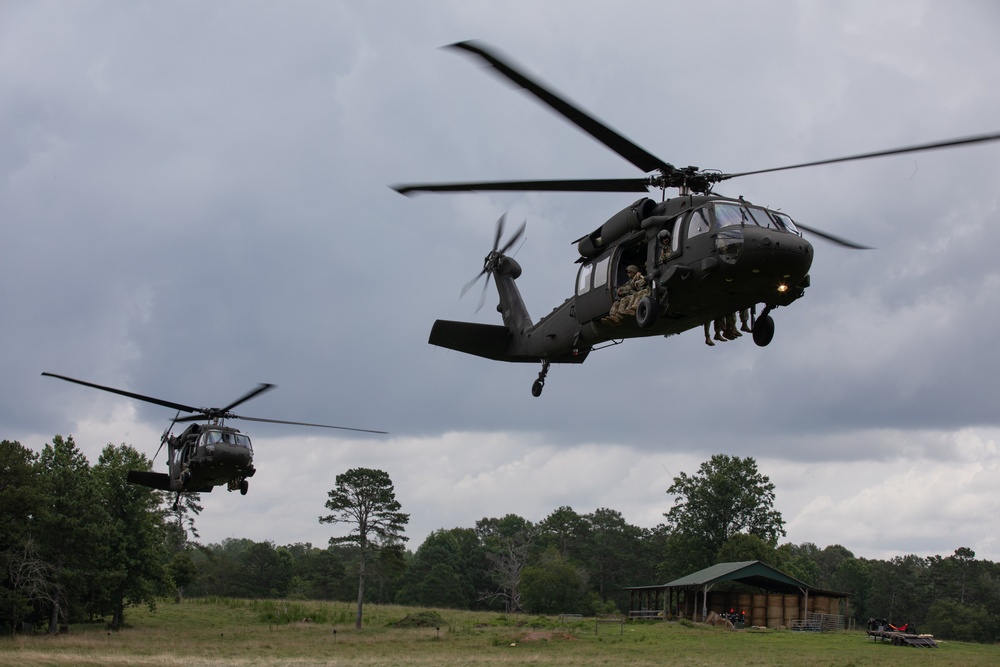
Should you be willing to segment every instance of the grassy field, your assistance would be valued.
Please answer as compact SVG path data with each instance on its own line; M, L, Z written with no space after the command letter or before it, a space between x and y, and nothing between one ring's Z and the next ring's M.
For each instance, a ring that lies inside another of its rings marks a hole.
M354 606L344 603L208 599L161 603L155 612L134 608L126 613L127 630L109 633L103 625L77 625L67 635L0 638L0 664L23 667L123 665L155 667L361 665L425 666L456 665L563 665L567 666L642 665L683 665L713 667L724 665L865 666L995 666L1000 664L1000 647L942 641L937 649L898 647L869 640L863 632L795 633L788 631L730 631L689 623L643 622L599 625L592 619L561 624L558 618L438 610L441 626L401 628L393 625L408 616L428 610L371 604L365 608L365 627L360 633L353 630Z

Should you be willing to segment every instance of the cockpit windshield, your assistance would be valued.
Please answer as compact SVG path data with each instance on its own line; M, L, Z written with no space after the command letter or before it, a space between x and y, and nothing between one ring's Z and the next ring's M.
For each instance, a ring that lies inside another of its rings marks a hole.
M252 449L249 437L243 434L227 431L209 430L202 435L202 444L213 444L222 443L244 447L248 449Z
M746 209L735 204L715 203L714 208L717 226L720 228L737 225L754 224L753 220L749 218Z
M713 205L717 227L722 228L737 225L756 225L768 229L787 231L800 234L791 219L787 215L757 207L743 206L733 203L717 202Z

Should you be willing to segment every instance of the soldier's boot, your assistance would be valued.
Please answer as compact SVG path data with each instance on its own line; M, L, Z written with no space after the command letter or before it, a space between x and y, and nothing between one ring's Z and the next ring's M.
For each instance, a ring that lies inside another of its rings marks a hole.
M748 323L748 312L745 310L739 312L739 314L741 325L740 330L747 333L751 333L752 330Z

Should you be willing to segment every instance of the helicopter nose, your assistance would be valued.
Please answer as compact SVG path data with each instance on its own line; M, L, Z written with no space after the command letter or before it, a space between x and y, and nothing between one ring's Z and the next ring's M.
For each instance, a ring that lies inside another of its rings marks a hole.
M790 232L768 229L746 229L744 236L744 248L741 260L753 274L777 280L780 284L793 285L804 279L810 269L814 254L812 245L804 238Z

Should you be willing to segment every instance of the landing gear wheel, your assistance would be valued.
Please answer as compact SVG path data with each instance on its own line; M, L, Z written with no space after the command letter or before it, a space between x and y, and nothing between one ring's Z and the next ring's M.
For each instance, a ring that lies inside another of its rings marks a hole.
M534 397L539 397L541 394L544 387L545 380L549 369L550 363L547 359L542 359L542 368L538 375L538 377L532 385L531 392Z
M240 481L239 486L240 493L245 496L247 494L249 485L248 480L244 479Z
M640 327L646 329L650 328L655 324L658 314L658 304L648 295L641 298L638 303L636 309L636 321Z
M774 322L770 315L764 315L758 318L754 324L752 331L753 340L756 345L762 347L767 346L771 341L773 337L775 328Z

